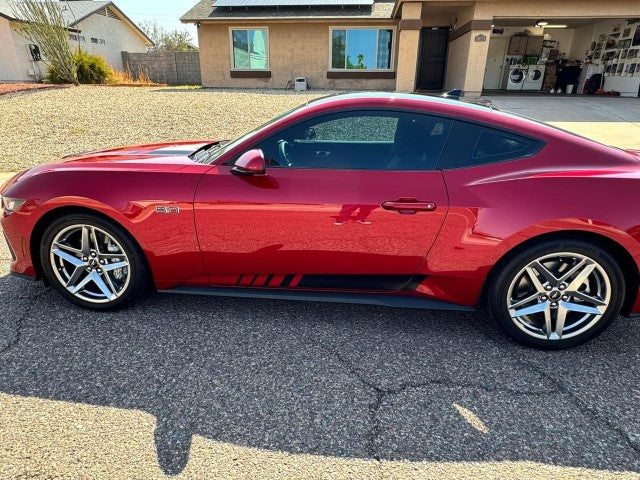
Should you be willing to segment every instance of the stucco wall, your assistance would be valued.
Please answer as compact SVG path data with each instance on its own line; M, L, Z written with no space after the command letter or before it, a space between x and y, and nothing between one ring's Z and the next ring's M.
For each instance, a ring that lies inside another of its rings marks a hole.
M339 22L331 23L252 23L247 22L234 24L202 24L198 30L202 79L203 87L265 88L285 88L294 77L303 76L307 78L310 88L323 89L395 90L395 79L328 79L330 26L351 26L352 23ZM232 68L230 48L229 27L242 28L251 27L268 27L269 68L271 72L271 78L231 78L230 72ZM393 25L385 21L374 24L376 26Z
M103 56L112 68L122 71L123 67L121 52L124 51L138 53L144 53L146 50L146 46L141 36L136 33L126 24L120 20L98 14L94 14L78 23L78 27L81 31L80 35L85 36L85 42L80 42L80 47L88 53ZM91 37L100 38L106 40L104 45L91 43ZM78 43L74 41L70 41L73 48L77 47Z
M32 62L28 46L31 42L18 33L16 24L4 18L0 18L0 82L25 81L35 81L40 79L45 72L45 68L42 62ZM32 76L28 73L30 69L36 74Z
M18 76L19 64L14 45L10 25L8 20L0 17L0 81L14 81L19 79Z

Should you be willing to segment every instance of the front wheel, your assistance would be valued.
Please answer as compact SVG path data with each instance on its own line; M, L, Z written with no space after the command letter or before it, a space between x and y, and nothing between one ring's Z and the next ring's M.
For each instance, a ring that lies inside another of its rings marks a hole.
M613 320L620 311L625 295L624 278L620 268L612 256L596 245L580 241L561 240L545 242L525 251L511 259L491 282L487 292L487 305L490 314L500 327L512 338L525 345L546 349L562 349L579 345L599 335Z
M147 265L139 248L125 231L115 223L93 215L68 215L56 220L45 230L40 247L40 258L43 272L50 284L71 302L83 307L99 310L112 310L124 307L132 303L145 293L149 284L149 277Z

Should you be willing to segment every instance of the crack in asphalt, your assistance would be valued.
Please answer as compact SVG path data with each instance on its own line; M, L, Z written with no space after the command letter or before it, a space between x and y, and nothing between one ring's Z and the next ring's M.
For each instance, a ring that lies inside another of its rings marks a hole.
M44 288L43 290L33 295L22 297L20 298L26 298L30 300L29 304L15 322L15 333L13 337L0 351L0 356L3 356L19 343L22 334L24 322L36 306L37 300L46 294L48 288Z
M541 396L562 392L560 388L537 390L524 390L501 387L491 387L486 385L462 382L457 382L450 380L429 379L421 382L412 382L404 383L395 388L383 388L365 378L362 373L352 366L340 353L324 344L320 343L320 347L338 360L348 373L355 377L361 384L374 391L375 397L369 406L370 423L371 427L366 440L366 449L369 456L378 462L382 461L375 444L381 433L382 428L379 417L379 411L386 398L398 395L408 390L432 386L451 388L462 388L479 390L492 393L499 392L508 393L512 395ZM556 382L549 382L557 387ZM540 377L547 379L544 375Z
M518 360L521 364L530 368L548 381L555 385L559 392L568 396L575 402L579 409L598 423L602 424L611 431L618 435L633 451L640 455L640 445L636 444L632 438L621 428L617 426L605 417L601 415L586 402L573 392L563 383L546 372L536 365L523 360Z
M601 415L586 402L573 392L563 383L543 370L538 365L516 357L516 360L519 364L531 369L548 382L555 386L555 391L565 395L572 399L578 405L579 409L597 423L601 424L620 437L624 443L628 445L635 453L640 454L640 445L636 444L632 438L622 429ZM492 342L494 341L484 329L477 329L486 339Z

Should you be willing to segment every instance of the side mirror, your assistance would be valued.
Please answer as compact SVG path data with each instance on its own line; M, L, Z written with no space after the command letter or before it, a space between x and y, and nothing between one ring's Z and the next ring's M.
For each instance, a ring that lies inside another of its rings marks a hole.
M263 152L259 149L252 149L243 154L235 161L234 165L231 169L232 174L244 176L255 175L266 175L266 165Z

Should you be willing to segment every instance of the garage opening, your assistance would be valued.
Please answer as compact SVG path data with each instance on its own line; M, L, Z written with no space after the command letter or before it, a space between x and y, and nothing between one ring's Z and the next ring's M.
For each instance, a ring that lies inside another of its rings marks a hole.
M538 94L590 94L633 97L640 97L640 18L628 19L556 18L539 19L521 18L495 18L489 44L483 86L484 91L490 95L500 92Z

